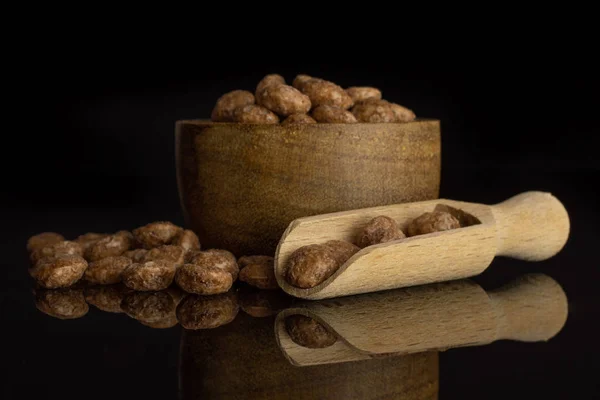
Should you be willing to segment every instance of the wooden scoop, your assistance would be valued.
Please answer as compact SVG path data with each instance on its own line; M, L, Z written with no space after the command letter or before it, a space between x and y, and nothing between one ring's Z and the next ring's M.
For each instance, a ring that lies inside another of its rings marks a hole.
M299 298L312 299L321 299L464 278L480 274L487 268L495 256L506 256L531 261L540 261L551 257L560 251L566 242L569 234L569 218L564 206L552 194L541 192L525 192L493 206L442 199L377 207L306 217L292 221L284 233L277 248L275 258L275 273L279 286L288 293ZM303 289L292 286L285 281L284 274L288 258L297 249L305 245L323 243L329 240L344 240L353 242L361 229L374 217L384 215L396 220L404 231L409 222L424 213L433 211L437 207L443 210L453 210L463 225L471 225L457 229L417 236L364 248L353 256L325 281L313 288Z
M345 298L300 304L279 313L275 323L275 332L278 344L288 360L295 365L310 365L345 362L394 355L398 355L459 347L483 345L502 339L506 339L529 342L546 341L558 333L565 324L568 313L567 298L560 285L551 278L542 274L528 274L499 289L488 293L472 281L464 280L433 284ZM306 348L294 342L286 331L285 318L296 314L305 315L318 321L337 337L336 343L324 348Z

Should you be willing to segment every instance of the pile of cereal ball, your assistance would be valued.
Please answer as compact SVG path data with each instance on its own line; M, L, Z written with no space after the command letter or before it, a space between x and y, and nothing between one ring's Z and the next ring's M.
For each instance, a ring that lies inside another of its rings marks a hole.
M72 241L66 240L62 235L52 232L41 233L30 238L27 244L33 266L29 272L41 287L50 289L68 287L82 279L92 284L104 285L120 283L135 291L159 291L167 288L174 282L185 292L206 295L226 293L237 279L262 289L278 289L274 275L273 256L245 256L238 259L229 251L217 249L200 250L200 241L193 231L183 229L169 222L154 222L131 231L121 231L111 234L87 233Z
M306 75L298 75L290 87L281 75L271 74L264 77L258 84L254 94L244 90L235 90L225 94L219 98L211 114L211 120L215 122L233 122L255 124L276 124L280 122L284 124L340 123L379 123L408 122L415 119L415 114L409 109L400 105L383 100L381 90L371 87L351 87L344 89L332 82Z
M278 288L274 273L274 261L272 256L243 256L238 259L229 251L218 249L201 250L199 239L193 231L184 229L169 222L155 222L130 231L120 231L113 234L86 233L71 241L54 232L41 233L30 238L26 244L33 266L28 270L39 286L34 291L37 309L58 319L80 318L88 313L88 304L95 305L98 309L113 313L124 313L150 327L167 328L180 324L187 329L208 329L232 322L240 308L253 317L272 316L289 300ZM246 286L231 288L236 280L244 282Z

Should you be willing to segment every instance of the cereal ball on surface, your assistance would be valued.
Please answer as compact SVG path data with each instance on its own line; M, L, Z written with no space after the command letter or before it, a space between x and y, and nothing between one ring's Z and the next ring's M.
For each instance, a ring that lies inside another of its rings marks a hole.
M74 319L82 317L87 314L89 307L86 302L82 291L73 289L62 289L48 290L42 289L36 291L35 298L36 308L47 315L60 319Z
M123 273L122 276L123 283L128 287L137 291L159 291L167 288L173 281L177 268L175 264L171 262L162 260L131 264Z
M251 264L262 263L273 263L274 261L274 257L270 256L262 255L254 255L252 256L243 256L238 259L238 264L240 269L246 266Z
M359 234L356 242L358 246L362 248L378 244L401 239L406 237L400 229L395 221L389 217L385 216L377 216L370 221L362 230Z
M308 75L302 74L298 74L295 78L292 84L293 87L301 91L305 83L312 79L317 79Z
M231 287L233 283L232 275L224 269L218 267L207 265L185 264L176 272L175 281L181 289L189 293L193 293L203 295L210 295L223 293L228 291Z
M274 262L273 258L269 259L266 258L261 261L251 263L242 268L239 275L239 280L260 289L277 289L279 288L274 271Z
M316 286L324 281L332 275L338 269L340 265L336 256L330 247L320 244L315 244L302 247L293 252L290 256L287 262L287 268L285 274L286 281L291 285L300 288L310 288Z
M126 257L120 256L113 257L109 257L96 261L90 263L84 274L85 279L90 283L104 285L115 284L121 282L121 277L124 270L132 264L132 260Z
M350 112L346 110L340 108L327 105L322 105L315 108L312 112L312 117L317 121L321 123L356 123L357 121L354 115Z
M234 121L239 123L260 124L276 124L280 121L277 115L266 108L262 106L258 105L248 105L243 107L236 109L234 115Z
M283 122L282 120L282 125L299 124L314 124L318 122L307 114L290 114Z
M181 246L184 250L189 251L200 250L201 247L200 242L198 237L193 231L189 230L183 230L175 236L171 243L172 245Z
M40 248L32 252L30 256L32 262L35 263L40 260L44 258L55 257L63 255L72 255L83 256L83 249L79 244L72 241L60 241L62 242L57 242L51 245Z
M173 245L162 245L164 246L157 247L150 250L144 255L142 262L162 260L168 261L173 263L179 266L180 265L184 264L185 260L186 252L182 247Z
M44 232L30 237L27 243L27 251L31 252L53 245L57 243L65 241L65 238L61 234L53 232Z
M411 110L407 108L397 104L393 103L389 103L392 110L395 116L395 122L408 122L413 121L416 117L415 113Z
M75 242L81 245L84 251L84 253L93 245L98 241L104 238L109 236L108 234L96 233L94 233L90 232L83 235L80 235L76 240L75 238Z
M90 247L88 249L85 253L85 258L89 261L96 261L108 257L119 256L128 250L129 250L133 243L133 237L131 233L127 231L119 231L119 232L99 240Z
M164 221L160 221L151 223L133 230L133 235L137 243L146 249L150 249L168 244L183 230L179 227L170 222Z
M330 240L323 245L328 247L331 251L339 266L343 265L346 261L359 251L360 251L360 248L352 243L346 241L338 240Z
M264 77L258 84L255 91L255 96L258 98L260 92L266 87L271 85L280 84L285 84L285 80L284 77L278 74L269 74Z
M130 259L135 263L139 263L142 262L145 256L148 252L148 250L146 249L133 249L135 250L130 250L123 253L122 255Z
M257 103L266 108L281 116L288 116L294 114L305 114L310 110L311 106L310 98L292 86L281 84L266 86L257 96Z
M235 319L239 310L237 299L234 293L230 292L212 296L189 295L179 305L176 311L178 320L183 327L188 330L211 329L230 323Z
M374 99L379 100L382 98L382 94L380 90L376 88L372 87L350 87L345 90L351 97L355 104L362 101L370 99Z
M337 337L332 333L326 329L323 325L311 318L303 315L293 315L285 318L285 323L286 329L292 341L304 347L311 348L325 348L331 346L337 341Z
M460 228L460 224L458 220L449 213L445 212L433 211L435 212L427 212L410 222L407 229L407 233L409 237L436 232Z
M303 83L301 91L308 96L313 107L317 107L323 105L327 105L343 109L348 109L354 104L352 99L348 93L341 87L331 82L319 79L312 79Z
M211 115L211 120L215 122L234 122L234 113L236 109L249 105L255 104L255 98L253 94L248 91L242 90L235 90L225 94L218 99Z
M372 123L385 123L396 122L396 117L391 106L386 101L370 99L372 100L363 101L356 104L352 109L352 113L359 122Z
M188 261L189 264L194 264L202 267L207 266L219 268L226 271L231 274L233 282L237 279L239 273L239 269L237 261L234 255L230 251L219 249L211 249L195 253Z
M31 276L44 288L52 289L56 288L67 287L72 285L80 280L89 264L79 255L59 255L40 259L30 271Z

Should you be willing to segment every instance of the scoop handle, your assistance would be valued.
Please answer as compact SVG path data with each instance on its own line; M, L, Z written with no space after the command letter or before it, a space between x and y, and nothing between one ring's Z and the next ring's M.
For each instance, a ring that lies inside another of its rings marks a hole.
M558 253L563 247L568 239L570 228L569 218L566 209L558 199L549 193L534 191L519 194L501 203L491 206L496 222L496 235L498 239L498 245L496 255L510 257L530 261L539 261L547 259Z

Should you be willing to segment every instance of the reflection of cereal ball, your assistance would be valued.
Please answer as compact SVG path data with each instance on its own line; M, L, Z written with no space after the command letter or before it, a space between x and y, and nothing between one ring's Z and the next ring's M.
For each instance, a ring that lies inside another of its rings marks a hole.
M250 316L258 318L270 316L275 314L289 305L291 301L291 297L287 296L283 291L259 290L245 286L238 291L239 297L240 308Z
M32 252L57 243L62 242L66 239L63 236L57 233L53 232L44 232L30 237L27 243L27 250Z
M229 292L213 296L206 296L192 295L188 296L181 302L177 308L177 317L181 325L186 329L194 330L201 329L212 329L232 322L235 318L239 309L236 296L233 292Z
M219 268L229 272L232 276L232 280L234 281L238 278L239 268L235 256L230 252L226 250L216 249L210 249L205 251L195 253L189 260L188 263L200 266L210 266Z
M128 287L134 290L141 291L157 291L165 289L171 284L174 278L177 268L175 264L171 262L163 260L149 261L142 263L138 263L132 264L123 272L122 277L123 283Z
M338 240L331 240L323 244L330 248L332 252L335 259L340 266L342 265L357 252L360 251L360 248L352 243L346 241Z
M185 258L186 252L183 248L179 246L169 245L162 245L164 246L157 247L148 251L143 258L143 262L150 261L165 260L173 263L177 265L181 265L185 262Z
M125 296L121 304L122 310L129 316L137 320L147 323L155 323L166 320L174 313L175 305L170 295L164 292L132 292Z
M30 257L32 262L35 263L40 260L44 258L53 257L64 255L72 255L83 256L83 249L79 244L72 241L61 241L48 246L46 246L32 252Z
M123 298L132 291L120 283L113 285L104 285L87 287L84 292L87 303L93 305L102 311L114 313L122 313L121 304Z
M458 220L449 213L445 212L433 211L435 212L427 212L416 218L409 224L407 230L408 236L413 236L460 228L460 224Z
M31 276L43 287L51 289L70 286L77 282L83 275L88 265L85 259L77 255L60 255L53 257L49 257L39 260L30 271Z
M171 244L182 247L185 251L191 251L200 250L201 246L197 235L193 231L189 230L183 230L178 234L176 235Z
M85 273L85 278L88 282L102 285L113 284L121 282L121 277L124 270L132 264L132 260L126 257L120 256L109 257L96 261L90 263Z
M293 252L288 259L285 275L286 280L290 285L301 288L311 288L323 282L333 274L340 266L336 256L330 247L320 244L314 244L301 247Z
M133 230L133 234L138 244L147 249L158 247L162 245L169 244L183 229L167 221L160 221L151 223Z
M127 231L120 231L116 233L99 240L88 248L85 254L85 256L88 261L96 261L107 257L120 256L132 247L133 238L131 233Z
M75 242L81 245L85 253L93 244L94 244L101 239L102 239L109 236L108 234L94 233L87 233L83 235L80 235L76 240L75 238Z
M251 105L255 103L255 99L253 94L244 90L235 90L225 94L218 99L211 115L211 120L215 122L234 122L234 113L236 109L243 107L247 105Z
M137 263L138 263L142 262L145 256L148 252L148 250L144 249L133 249L135 250L130 250L123 253L123 256L128 258L132 260L132 262Z
M177 317L174 309L168 316L163 319L155 321L150 322L139 320L140 323L151 328L158 329L167 329L176 326L178 323Z
M177 305L183 300L183 298L188 294L179 288L173 285L170 286L170 287L164 290L164 292L165 292L171 296L176 306Z
M370 221L362 230L357 237L357 245L362 248L377 244L384 243L405 238L404 233L399 228L396 221L386 216L377 216Z
M202 266L194 264L185 264L179 268L175 277L175 281L180 288L189 293L194 293L204 295L212 295L227 292L233 284L232 275L225 270L217 267L208 265Z
M42 289L36 291L36 297L35 301L37 309L50 316L61 319L72 319L79 318L87 314L89 308L81 290L69 289L46 290Z
M285 318L285 323L286 329L292 341L304 347L311 348L325 348L331 346L337 341L337 337L332 333L328 331L325 327L313 319L302 315L293 315Z

